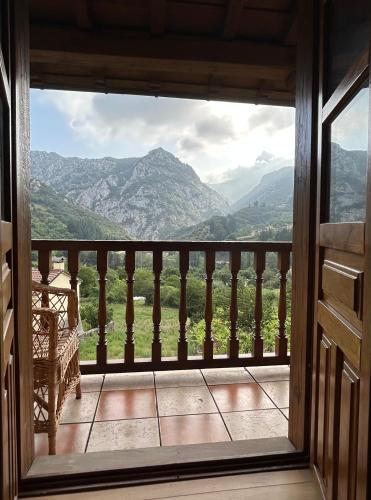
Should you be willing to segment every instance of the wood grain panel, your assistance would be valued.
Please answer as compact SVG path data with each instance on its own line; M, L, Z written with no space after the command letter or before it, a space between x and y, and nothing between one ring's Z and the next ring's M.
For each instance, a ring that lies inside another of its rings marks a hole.
M330 261L325 261L322 267L322 287L324 294L328 297L339 301L348 308L356 313L358 317L361 317L362 309L362 289L363 273L351 268L346 267Z
M319 372L319 376L318 393L319 397L318 402L318 416L317 439L317 463L323 478L326 478L327 459L326 461L327 453L327 439L328 417L329 378L330 352L331 345L328 339L323 335L321 340L320 347Z
M354 367L358 369L360 368L360 362L361 342L360 333L330 306L325 304L323 301L318 301L318 322L326 333L338 346Z
M329 260L338 264L358 270L362 273L364 270L364 256L362 255L351 253L347 253L334 249L329 248L325 248L323 254L325 260Z
M1 244L2 254L5 255L12 247L12 224L8 222L2 221L0 222L1 226L0 231L1 236L1 240L2 246Z
M11 271L6 262L4 265L3 263L2 274L2 286L1 290L2 298L2 307L4 316L8 308L10 302L12 291L12 282Z
M320 224L319 244L324 247L336 249L352 253L363 255L365 250L365 224L361 222L353 222L351 223L326 223Z
M6 314L3 321L3 344L2 349L3 349L2 353L3 363L2 362L3 370L2 377L5 377L5 375L10 358L12 345L14 334L14 317L13 310L9 309Z
M351 500L355 499L356 481L355 466L357 459L358 420L359 394L359 378L349 366L345 363L342 371L341 390L340 422L339 441L339 460L338 473L339 477L338 500Z
M340 401L341 375L343 355L341 349L334 341L330 339L331 344L330 357L329 393L328 406L328 434L327 438L328 442L327 465L328 463L326 482L326 499L333 500L337 499L338 482L337 484L338 473L339 439L340 411Z

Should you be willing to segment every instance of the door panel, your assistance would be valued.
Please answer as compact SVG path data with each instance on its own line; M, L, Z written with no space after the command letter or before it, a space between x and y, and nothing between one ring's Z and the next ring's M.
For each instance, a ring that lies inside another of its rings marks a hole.
M343 79L337 87L333 88L333 83L338 76L330 74L335 63L326 66L325 62L334 57L341 58L341 44L337 44L335 53L331 55L331 43L326 39L336 23L337 29L347 20L340 21L341 12L349 12L346 1L332 0L322 7L320 58L322 69L320 76L318 182L317 205L317 293L315 307L316 312L314 335L314 392L313 419L314 439L312 458L322 484L326 498L332 500L367 500L369 486L360 472L361 466L358 456L368 456L369 423L360 431L360 419L370 402L368 392L365 401L360 397L361 389L367 381L371 361L364 353L371 332L370 325L365 319L370 307L366 298L366 286L370 284L371 270L369 265L371 248L367 241L371 210L371 201L367 195L371 181L368 171L369 158L370 112L369 40L364 47L364 36L358 40L353 40L351 49L354 53L358 46L358 57L348 59L348 54L344 54L343 63L348 60L349 68L342 67ZM371 19L365 9L363 17L358 10L355 20L371 24ZM323 106L324 94L327 100Z

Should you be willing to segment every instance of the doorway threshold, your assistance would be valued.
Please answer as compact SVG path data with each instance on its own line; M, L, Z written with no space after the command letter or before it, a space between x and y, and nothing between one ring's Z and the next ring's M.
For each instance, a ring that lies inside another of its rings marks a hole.
M109 487L160 482L164 481L216 476L225 474L253 472L261 470L276 470L303 467L307 465L307 457L297 451L287 437L272 437L274 438L253 439L230 442L146 448L127 450L36 457L27 475L22 481L21 496L43 495L59 492L93 490L105 487Z

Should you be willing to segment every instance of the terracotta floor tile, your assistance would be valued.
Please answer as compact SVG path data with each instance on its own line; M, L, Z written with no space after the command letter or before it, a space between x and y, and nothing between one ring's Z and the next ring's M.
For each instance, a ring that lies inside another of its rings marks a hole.
M205 382L200 371L200 370L177 370L173 371L155 372L155 378L156 388L180 387L189 386L201 386L205 385Z
M160 426L162 445L165 446L220 442L231 441L220 414L201 414L196 415L172 416L160 418Z
M289 418L289 408L281 408L281 412L285 415L288 420Z
M64 405L61 419L61 423L67 423L90 422L94 421L94 416L96 409L99 397L100 392L87 392L82 394L82 398L78 400L75 397L75 395L71 395L67 400Z
M279 408L285 408L289 406L289 381L279 381L275 382L267 382L259 384Z
M154 377L153 372L143 372L139 373L108 374L106 375L102 391L113 390L141 389L147 389L154 388Z
M241 383L249 383L254 381L250 374L242 367L238 367L234 368L229 368L203 369L202 372L205 378L208 385L230 384Z
M103 375L82 375L81 380L81 385L82 391L83 393L88 392L98 392L102 389L103 379Z
M82 423L80 424L66 424L58 426L57 437L57 454L84 453L88 438L91 425L90 423ZM38 434L35 434L35 456L48 455L48 437L47 433L42 433Z
M225 412L249 410L254 410L270 408L274 408L273 404L266 395L257 383L250 383L248 384L242 384L224 385L210 386L210 389L218 407L221 412Z
M157 399L159 412L159 416L180 415L207 413L217 413L218 411L216 406L207 387L191 387L169 388L157 389Z
M122 420L118 421L100 422L95 422L93 425L87 451L90 452L100 451L119 450L139 448L156 447L160 446L158 422L157 418L146 418L144 419Z
M251 367L247 368L250 374L254 377L257 382L265 382L276 381L289 380L290 376L290 367L286 365L279 365L277 366L267 366Z
M224 420L233 440L253 439L257 439L273 437L287 436L288 430L288 421L277 408L272 410L263 410L227 413L223 413Z
M99 401L96 417L96 421L127 419L156 417L156 406L155 393L154 389L140 389L136 390L108 391L101 393L101 397Z

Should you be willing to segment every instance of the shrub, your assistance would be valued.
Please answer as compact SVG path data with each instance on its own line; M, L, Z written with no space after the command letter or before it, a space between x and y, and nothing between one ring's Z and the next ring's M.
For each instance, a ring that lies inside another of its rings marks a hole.
M81 304L80 311L81 318L85 329L90 329L99 327L98 318L98 314L99 308L98 301L92 301L90 302L86 302ZM112 322L113 315L113 311L112 307L107 307L107 323Z

